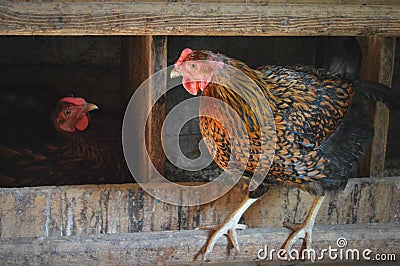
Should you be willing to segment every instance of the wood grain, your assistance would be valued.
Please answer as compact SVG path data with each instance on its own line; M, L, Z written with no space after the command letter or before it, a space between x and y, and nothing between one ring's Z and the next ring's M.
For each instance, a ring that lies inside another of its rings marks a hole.
M122 75L121 79L122 87L122 96L127 102L143 82L158 71L167 67L167 40L165 36L135 36L131 37L122 37L121 61ZM162 134L161 129L166 113L166 104L165 95L158 100L154 105L151 104L155 97L152 93L147 93L143 98L138 109L143 110L151 110L147 120L146 131L144 136L135 136L138 138L143 138L147 146L147 150L134 151L141 154L142 158L148 155L156 168L161 174L165 174L165 157L162 146L161 139ZM154 89L161 88L165 93L166 89L166 74L164 73L157 81L157 87L150 84L146 91L150 92ZM144 163L139 167L143 167L140 171L140 176L152 176L152 172L149 164ZM139 114L130 114L133 115L141 115Z
M92 2L82 1L66 2L62 1L46 2L0 1L0 34L9 35L158 35L216 35L225 36L229 35L256 36L289 36L346 35L365 35L400 36L400 4L395 1L382 6L382 1L369 1L370 5L360 1L350 1L351 4L317 4L291 1L284 4L276 4L267 2L255 3L246 3L239 1L230 4L222 3L204 3L138 2L133 3L123 2Z
M164 203L154 198L148 194L136 184L127 184L123 185L100 185L18 188L0 188L0 239L4 239L16 237L51 237L81 235L110 234L173 230L190 230L202 225L213 225L222 222L238 205L244 196L238 188L234 188L228 193L212 203L198 206L188 207L177 206ZM351 179L344 192L325 200L317 217L317 224L391 223L400 222L400 177L388 177L384 179L367 178ZM307 213L313 200L313 196L300 190L281 187L275 187L256 203L243 215L243 222L253 228L281 227L284 221L295 222L301 222ZM160 184L158 189L166 193L170 193ZM202 195L181 195L193 199Z
M387 38L374 36L376 37L367 37L359 38L361 46L363 47L363 59L361 67L361 79L366 81L379 82L389 87L391 86L393 74L395 53L395 45L396 39L388 37ZM386 105L380 102L377 102L374 107L374 136L371 144L370 159L370 163L365 167L364 174L375 177L383 177L385 165L386 150L389 125L389 110Z
M194 261L195 255L206 241L208 232L200 230L191 231L177 231L88 236L59 237L47 238L17 238L3 239L0 243L0 256L3 264L10 265L128 265L190 265L202 263L201 257ZM345 255L347 250L356 249L360 251L360 262L356 258L352 261L364 265L369 262L362 258L362 250L369 249L373 252L369 255L373 260L375 254L395 254L398 260L400 247L400 240L399 236L400 224L371 224L324 226L316 225L313 234L313 247L320 255L320 250L329 248L338 249L336 254L339 256L341 249ZM248 265L256 265L272 262L268 259L262 260L257 259L258 252L267 246L269 252L273 249L278 250L290 233L289 229L281 228L270 228L266 229L249 229L238 232L238 239L241 250L240 254L233 251L231 255L227 257L225 236L218 240L213 251L208 258L212 263L222 262L231 265L240 265L244 262ZM347 260L331 260L326 256L324 262L330 265L342 265ZM339 237L344 237L347 241L347 246L343 249L338 248L336 242ZM281 262L272 265L296 265L300 263L308 266L310 262ZM277 262L276 252L273 258ZM253 260L254 264L248 264ZM391 263L395 263L392 258Z

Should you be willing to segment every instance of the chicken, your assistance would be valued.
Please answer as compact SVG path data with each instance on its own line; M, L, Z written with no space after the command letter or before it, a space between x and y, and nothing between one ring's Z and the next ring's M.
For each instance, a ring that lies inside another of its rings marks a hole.
M106 119L98 117L92 120L89 112L99 108L94 104L88 103L81 97L65 97L60 99L51 114L49 114L46 120L51 122L53 133L48 133L49 128L44 128L41 133L47 136L55 136L42 143L31 145L14 146L3 141L0 150L2 172L0 178L0 186L7 187L50 185L114 183L132 182L132 178L127 167L123 156L121 144L120 128L113 118ZM43 125L39 118L38 125ZM26 134L30 134L29 130Z
M227 217L223 223L214 227L212 233L200 253L204 253L205 261L217 239L226 234L231 246L239 250L236 230L247 227L239 223L242 214L274 185L283 185L296 187L315 195L315 199L303 223L294 225L284 224L294 230L282 247L288 252L299 239L304 239L306 248L312 248L312 231L316 216L325 196L344 187L348 179L355 170L356 160L368 144L372 135L372 123L368 115L368 98L362 96L367 92L373 96L375 87L370 88L364 83L357 86L339 76L328 75L324 70L301 66L292 66L288 67L269 65L253 70L245 64L224 55L202 50L192 50L186 47L171 72L171 78L182 77L183 86L191 94L196 95L201 91L200 106L200 113L207 113L218 114L214 117L200 115L200 128L202 137L213 140L206 142L208 150L214 155L214 160L221 169L229 169L228 163L233 164L233 170L244 169L241 180L247 192L247 196L233 213ZM239 123L229 110L233 109L243 122L245 130L240 130ZM262 183L252 184L254 176L261 171L263 175ZM207 97L221 100L224 104L217 105ZM226 127L233 123L236 130L229 132ZM270 113L261 110L261 105L268 105ZM232 75L231 67L241 73ZM274 143L272 154L268 142ZM262 156L268 152L273 156ZM217 121L216 117L225 122ZM272 123L267 122L272 118ZM229 133L234 133L234 138Z

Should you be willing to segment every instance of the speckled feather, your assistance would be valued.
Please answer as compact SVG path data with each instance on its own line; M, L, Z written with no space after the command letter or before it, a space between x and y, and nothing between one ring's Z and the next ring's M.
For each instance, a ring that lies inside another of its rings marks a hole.
M260 87L265 98L273 113L276 133L276 150L271 167L262 185L250 193L250 197L258 197L265 193L270 184L284 183L286 185L299 187L314 194L322 195L327 190L336 189L344 185L350 174L351 166L367 141L371 133L370 123L364 123L358 131L356 127L349 127L354 121L342 123L354 99L354 92L351 83L338 77L329 76L322 70L301 66L291 66L287 67L270 65L254 70L241 62L224 56L207 51L193 51L186 60L210 60L219 61L243 71L247 75ZM210 83L201 95L217 98L229 104L239 115L243 119L247 132L236 132L242 137L243 143L235 143L237 147L243 147L242 151L236 152L237 157L231 158L239 164L245 162L246 166L245 176L251 177L258 165L266 162L259 161L260 141L264 144L268 142L268 137L260 138L260 127L256 115L257 111L249 107L258 105L259 97L250 97L253 103L247 103L229 87ZM214 160L222 169L226 168L230 157L231 145L231 140L228 133L217 120L207 117L200 117L200 127L203 137L211 138L215 143L208 142L208 148L215 155ZM214 74L220 79L226 79L231 86L246 87L247 93L252 94L254 90L259 90L252 84L247 84L241 80L236 80L235 76L223 77L224 73L223 69ZM199 108L212 109L214 113L219 113L226 116L228 112L220 107L210 106L207 100L202 100ZM358 116L360 112L356 112L350 119L358 120L353 116ZM347 125L346 130L340 130L343 124ZM358 139L354 134L361 134L366 133ZM250 140L250 146L245 144ZM341 136L342 140L335 135Z

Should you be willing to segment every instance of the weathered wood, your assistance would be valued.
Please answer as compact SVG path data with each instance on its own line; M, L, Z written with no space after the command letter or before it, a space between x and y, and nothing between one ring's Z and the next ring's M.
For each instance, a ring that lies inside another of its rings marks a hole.
M350 1L357 4L344 4L340 1L333 2L339 4L304 4L305 1L277 4L237 1L228 5L224 3L204 3L139 2L97 2L75 1L73 3L61 1L50 2L0 1L0 34L15 35L161 35L246 35L261 36L356 35L372 35L395 36L400 36L400 6L398 2L392 1L385 5L381 5L382 1L371 1L371 6L360 1Z
M363 50L363 59L361 69L361 79L363 80L382 83L390 87L392 83L395 53L395 38L370 37L359 38ZM389 126L389 110L383 103L377 102L375 106L374 115L374 136L371 144L370 159L370 163L365 173L375 177L383 177L384 172L386 151L388 130Z
M140 233L109 235L100 235L87 237L77 236L67 237L3 239L0 243L0 256L2 264L35 265L130 265L148 265L197 264L201 263L201 256L194 260L195 255L206 241L208 233L201 230L193 231L179 231ZM363 224L357 225L315 226L313 236L313 247L317 252L317 259L320 255L322 249L338 249L332 255L340 256L342 250L342 259L330 260L326 251L324 262L336 263L352 261L363 264L367 262L362 255L364 250L369 248L372 252L368 255L374 260L376 254L389 254L392 262L399 258L400 244L400 224L394 224ZM227 257L226 246L226 241L224 237L218 240L213 251L208 258L211 262L247 262L256 261L261 264L271 262L269 257L264 260L257 259L257 254L267 246L268 252L272 249L279 250L281 245L289 235L290 231L284 228L271 228L267 229L250 229L237 232L241 250L240 254L234 251ZM342 248L338 247L337 242L338 238L346 238L347 246ZM349 260L345 260L348 250L358 249L360 260L357 260L356 254L348 253ZM274 261L279 261L275 253L273 257ZM289 262L282 262L285 266Z
M145 192L136 184L127 184L123 185L98 185L20 188L0 188L0 239L12 237L50 237L78 235L108 234L189 229L193 229L201 225L211 225L220 223L236 208L244 196L238 188L234 188L228 193L212 203L193 207L185 207L170 205L159 201ZM389 177L384 179L373 179L367 178L351 179L346 189L336 197L326 199L317 217L317 224L389 223L395 223L400 221L400 177ZM280 227L284 221L295 222L301 222L307 213L313 200L313 196L300 190L280 187L274 187L261 199L252 206L243 216L243 222L252 227ZM181 195L193 199L203 195ZM169 193L161 184L159 190Z
M136 36L134 37L126 37L122 38L121 60L122 70L122 78L121 78L123 97L128 100L132 95L144 81L156 72L167 67L167 40L165 36ZM164 156L161 140L161 129L166 113L166 104L165 95L152 106L152 108L147 123L144 139L147 146L147 150L137 151L144 158L148 153L153 164L161 174L165 174L165 154ZM151 102L155 96L151 93L148 93L141 103L140 110L146 110L151 107ZM151 176L152 174L149 164L142 164L143 169L139 172L143 176ZM157 81L159 87L166 87L166 74L162 79ZM147 89L151 91L152 87Z

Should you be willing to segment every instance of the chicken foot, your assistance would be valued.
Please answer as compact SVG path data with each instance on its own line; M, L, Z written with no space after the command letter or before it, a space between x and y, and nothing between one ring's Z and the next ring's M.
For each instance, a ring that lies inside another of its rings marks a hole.
M324 199L324 195L320 197L316 197L303 223L299 224L293 224L285 222L284 226L294 231L288 238L285 242L284 247L285 251L289 253L293 246L300 238L304 239L305 243L305 249L311 249L312 241L312 231L315 221L317 215L320 207Z
M241 203L237 209L224 220L221 224L214 226L205 226L197 228L199 229L208 229L213 231L209 237L206 243L196 256L196 259L200 254L204 254L203 260L207 260L207 256L212 250L214 246L217 241L222 235L226 235L228 239L229 244L233 247L238 251L240 251L237 236L236 230L240 230L247 229L247 226L243 224L239 224L239 221L244 212L258 199L256 198L250 198L247 196Z

